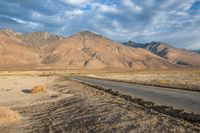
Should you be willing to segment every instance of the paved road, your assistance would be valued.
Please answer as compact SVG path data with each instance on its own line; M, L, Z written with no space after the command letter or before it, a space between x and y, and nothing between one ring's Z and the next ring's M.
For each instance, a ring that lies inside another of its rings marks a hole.
M105 88L110 88L121 92L121 93L130 95L137 98L142 98L146 100L154 102L161 105L171 106L177 109L184 109L185 111L192 112L200 114L200 92L195 92L183 90L173 89L169 88L157 87L141 85L139 85L128 83L113 81L106 80L102 79L98 79L82 77L74 77L71 79L84 82L88 84L99 86Z

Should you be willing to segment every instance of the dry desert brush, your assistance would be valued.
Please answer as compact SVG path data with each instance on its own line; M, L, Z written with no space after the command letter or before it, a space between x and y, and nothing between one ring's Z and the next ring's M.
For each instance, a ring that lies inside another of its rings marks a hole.
M33 89L32 87L31 93L42 93L40 92L44 93L47 92L47 88L46 87L41 85L39 85L35 86Z

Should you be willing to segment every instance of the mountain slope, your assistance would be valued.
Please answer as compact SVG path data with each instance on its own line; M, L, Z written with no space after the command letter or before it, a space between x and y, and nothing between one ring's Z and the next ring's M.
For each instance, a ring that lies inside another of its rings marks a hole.
M17 33L9 31L0 31L0 66L15 66L32 65L36 65L40 63L41 61L40 57L39 56L37 53L35 53L34 49L30 48L25 46L24 42L15 37Z
M86 68L90 69L113 68L132 68L136 69L153 68L163 68L176 67L176 65L170 63L166 60L159 57L143 49L139 49L127 47L119 44L99 35L93 33L88 31L84 31L76 34L64 40L56 46L48 46L43 49L43 53L46 55L43 59L43 64L50 65L54 67L63 67L73 69L81 69Z
M200 66L200 55L191 51L178 48L176 48L167 44L159 42L150 42L152 43L140 44L135 44L134 47L138 48L142 48L146 49L151 52L163 58L168 60L169 62L174 63L178 65L185 66L193 66L195 67Z
M34 48L39 48L45 45L49 45L52 44L50 45L57 43L59 41L63 40L64 38L64 37L49 33L50 32L32 32L34 33L22 34L16 36L16 37L23 41L28 45Z
M100 35L95 34L91 32L87 31L77 33L67 38L62 37L45 32L37 32L33 33L25 34L18 33L10 30L0 30L0 68L4 66L14 67L27 66L27 65L35 67L50 68L81 69L104 69L108 68L111 69L115 68L126 69L128 68L133 69L160 68L173 68L178 66L144 49L140 48L133 48L122 45L115 42L107 38Z

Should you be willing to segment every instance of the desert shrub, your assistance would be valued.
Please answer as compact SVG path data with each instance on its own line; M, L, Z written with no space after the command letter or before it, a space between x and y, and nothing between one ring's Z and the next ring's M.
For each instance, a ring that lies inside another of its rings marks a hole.
M160 84L167 84L171 82L168 80L160 80Z
M47 77L52 76L53 73L51 72L42 72L42 73L38 75L41 77Z
M20 115L16 112L12 110L8 109L10 108L4 107L0 107L0 124L9 123L15 122L19 120L20 119Z
M200 78L199 77L195 78L197 77L191 79L194 81L200 81Z
M32 87L31 93L40 93L43 92L41 93L47 92L47 88L41 85L39 85L35 86L33 89Z

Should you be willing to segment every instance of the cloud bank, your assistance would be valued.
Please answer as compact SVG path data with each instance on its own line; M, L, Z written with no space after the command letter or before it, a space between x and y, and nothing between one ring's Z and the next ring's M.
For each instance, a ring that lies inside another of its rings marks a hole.
M89 30L108 37L116 41L123 41L132 40L138 42L144 42L157 41L166 42L178 47L190 49L200 49L200 0L127 0L13 0L0 0L0 28L11 28L17 31L22 32L47 31L62 35L66 35L67 36L83 30Z

